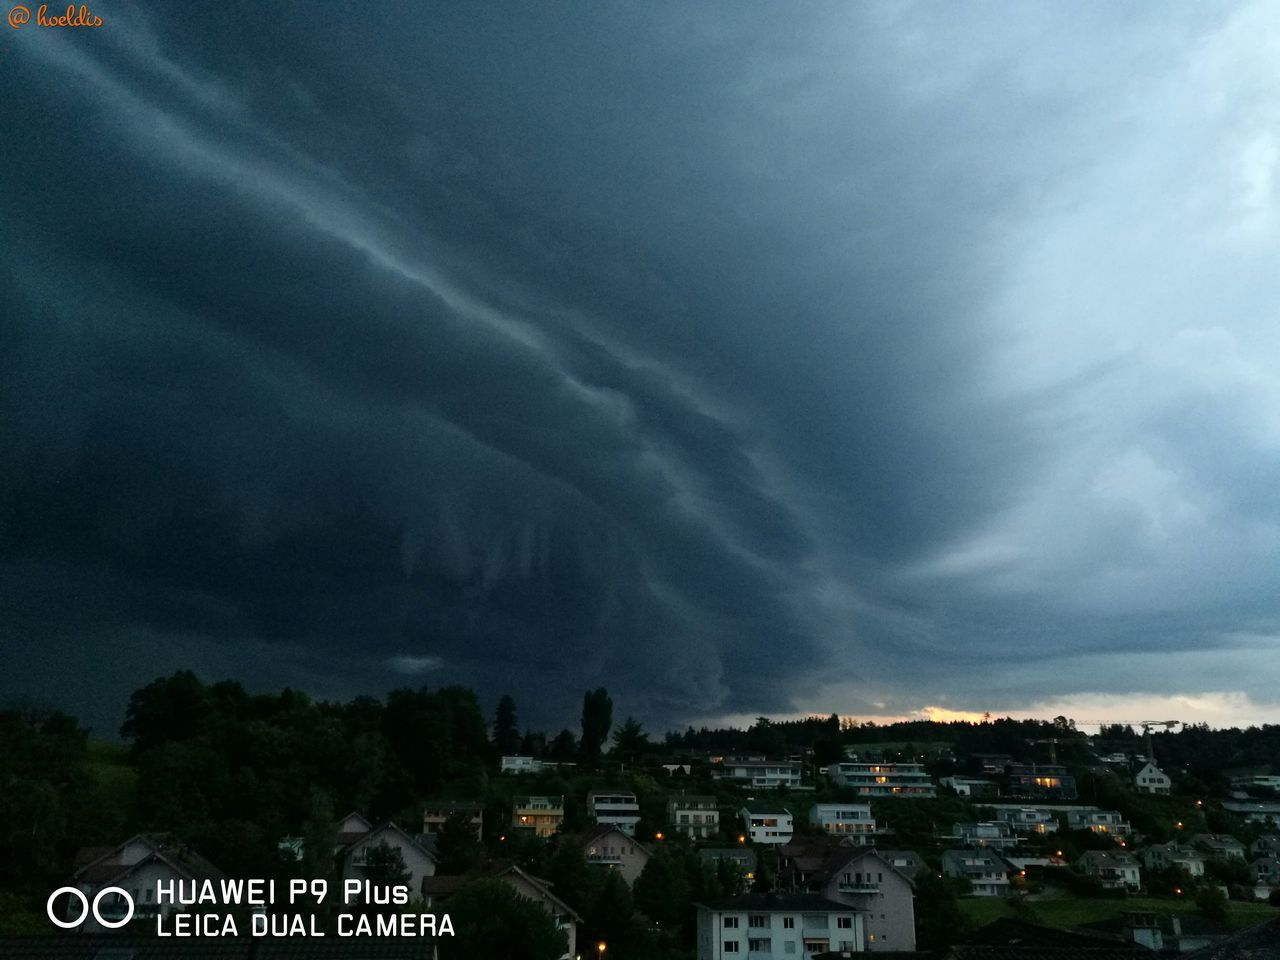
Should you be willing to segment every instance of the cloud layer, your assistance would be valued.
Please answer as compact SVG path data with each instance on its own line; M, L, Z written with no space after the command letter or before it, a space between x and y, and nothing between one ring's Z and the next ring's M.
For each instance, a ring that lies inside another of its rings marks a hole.
M679 5L574 9L329 6L324 16L286 5L271 16L225 6L189 19L122 9L94 32L12 31L0 219L7 253L0 308L0 540L0 640L10 664L0 694L72 701L106 724L129 688L176 665L340 696L406 682L467 682L491 696L510 689L534 722L570 718L582 688L606 683L626 710L658 723L758 711L1012 708L1113 692L1275 704L1280 601L1273 585L1280 551L1280 325L1276 321L1279 14L1264 3L1162 11L974 5L945 14L904 5L744 7L734 15Z

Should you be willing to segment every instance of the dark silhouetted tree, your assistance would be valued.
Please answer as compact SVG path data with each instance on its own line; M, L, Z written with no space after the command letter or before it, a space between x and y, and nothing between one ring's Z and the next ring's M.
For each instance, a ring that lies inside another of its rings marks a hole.
M500 700L497 706L494 727L493 743L499 755L515 755L519 749L521 740L517 722L516 706L513 698L509 695L504 695Z
M581 721L582 728L581 747L583 756L590 760L598 757L607 738L612 724L612 701L604 687L584 693Z
M441 938L439 951L442 960L557 960L567 950L567 939L548 912L540 905L522 896L510 885L500 880L486 879L467 884L449 902L449 913L456 935Z

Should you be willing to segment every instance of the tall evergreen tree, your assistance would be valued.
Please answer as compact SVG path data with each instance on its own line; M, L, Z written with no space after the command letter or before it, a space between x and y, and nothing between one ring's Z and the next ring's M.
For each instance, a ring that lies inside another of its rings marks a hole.
M607 738L612 724L612 701L604 687L584 693L581 722L582 726L581 749L584 757L591 759L598 757Z
M519 749L521 740L518 728L516 706L513 698L509 695L504 695L498 703L494 722L493 741L495 748L500 755L515 755Z

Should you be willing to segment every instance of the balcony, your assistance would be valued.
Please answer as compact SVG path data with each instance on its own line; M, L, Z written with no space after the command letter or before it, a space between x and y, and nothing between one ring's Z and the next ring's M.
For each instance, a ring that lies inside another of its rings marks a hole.
M852 894L875 894L879 892L880 888L878 884L867 881L840 881L837 885L838 892Z

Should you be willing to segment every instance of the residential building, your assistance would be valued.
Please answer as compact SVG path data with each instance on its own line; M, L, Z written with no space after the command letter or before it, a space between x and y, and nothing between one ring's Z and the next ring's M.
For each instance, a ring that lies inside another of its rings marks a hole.
M1161 795L1169 795L1171 788L1171 779L1149 759L1135 775L1134 782L1135 789L1141 793Z
M564 796L518 796L513 798L513 806L512 823L515 828L532 830L536 836L546 838L557 832L564 820Z
M1272 856L1280 856L1280 835L1272 834L1264 834L1250 845L1250 853L1251 857Z
M777 805L749 804L740 811L745 835L750 842L778 846L787 843L793 835L794 826L792 813L785 807Z
M1206 856L1197 850L1174 843L1154 844L1142 851L1140 855L1143 865L1150 870L1161 870L1173 868L1180 868L1192 877L1202 877L1205 873Z
M1085 875L1097 878L1104 888L1137 891L1141 886L1141 877L1140 864L1133 856L1123 851L1104 851L1092 850L1084 853L1077 862L1077 866Z
M708 901L697 905L697 960L802 960L806 957L831 951L862 952L865 948L864 918L854 908L815 894L751 894Z
M914 851L903 850L877 849L877 853L894 867L896 871L914 883L916 877L921 870L929 869L921 856Z
M475 802L459 801L432 801L425 804L423 816L423 833L430 835L438 833L446 821L455 816L465 817L478 839L482 839L483 827L483 805Z
M613 825L602 824L588 831L581 839L583 854L588 864L616 871L629 886L635 882L652 856L631 834Z
M715 837L719 832L719 811L716 798L712 796L683 794L668 798L667 809L667 821L674 831L696 839L705 839Z
M950 849L943 852L942 859L943 871L945 875L966 880L970 883L974 896L991 896L1002 897L1010 894L1010 882L1007 864L997 853L988 850Z
M1257 885L1264 885L1270 887L1280 887L1280 857L1272 856L1256 858L1248 867L1251 881Z
M1008 774L1009 792L1011 796L1040 799L1074 800L1078 794L1074 777L1068 774L1065 767L1055 764L1033 764L1012 764L1007 768Z
M959 796L975 798L992 798L1000 796L998 784L991 780L982 778L954 776L940 778L939 783L954 790Z
M1198 834L1192 837L1192 844L1207 854L1210 858L1246 860L1246 849L1243 843L1230 835L1216 834Z
M1006 754L990 754L980 753L970 755L970 761L977 770L984 774L1003 774L1013 761L1013 756Z
M628 836L635 836L636 825L640 818L640 809L635 793L624 791L593 791L588 794L587 804L588 814L597 824L615 826Z
M952 832L948 838L964 846L989 847L996 849L1012 848L1019 842L1009 823L1002 821L991 821L987 822L963 822L954 824Z
M1128 837L1132 831L1130 826L1117 811L1101 810L1094 808L1082 808L1067 812L1068 828L1074 830L1088 830L1096 834L1107 835L1120 839Z
M713 776L734 781L743 785L758 789L796 788L802 786L802 774L803 764L799 761L743 759L729 757L724 758L719 768L713 771Z
M575 766L573 762L549 761L527 756L520 756L502 756L500 762L500 773L523 774L541 772L545 770L564 768L571 768Z
M398 851L410 878L408 884L411 896L419 896L423 879L436 873L436 858L427 845L409 834L393 822L389 821L379 826L371 826L361 834L358 829L361 824L368 825L369 821L358 814L352 814L339 823L339 841L336 857L341 866L342 880L365 879L369 868L383 862L382 857L389 855L390 851Z
M803 889L856 908L863 917L866 949L870 951L913 951L915 946L914 892L911 881L894 868L889 858L875 850L837 846L830 848L822 864L808 875Z
M824 768L824 772L836 785L853 789L859 797L936 797L936 787L921 763L880 763L843 761Z
M576 939L577 925L582 922L579 915L553 892L549 884L528 873L517 865L508 863L497 863L485 868L478 875L458 876L438 876L429 878L423 882L423 894L428 911L444 902L467 883L479 876L500 880L509 885L522 896L536 903L552 916L557 926L566 936L567 948L560 960L571 960L578 955Z
M1057 832L1060 826L1056 814L1050 809L1039 807L1014 807L1003 806L994 808L995 818L1009 824L1015 833L1025 835L1044 835Z
M1280 801L1272 800L1228 800L1223 802L1223 808L1244 818L1247 822L1264 826L1273 829L1280 824Z
M190 908L175 906L172 902L158 903L157 884L181 881L187 884L221 880L224 874L172 834L143 832L114 847L88 847L79 851L70 885L80 890L91 904L99 892L108 887L118 887L128 892L134 903L134 919L148 920ZM127 901L117 893L103 896L98 911L108 923L123 920L128 910ZM109 929L99 924L91 910L77 930L83 933L100 933ZM73 901L71 920L79 916L79 901Z
M743 893L747 892L755 878L758 867L758 859L755 850L744 845L735 847L721 848L705 848L698 851L698 855L702 862L714 868L723 863L728 864L738 871L740 880L738 892Z
M809 811L809 821L812 826L818 827L828 834L839 837L850 837L855 843L862 844L872 843L876 828L876 823L869 804L818 803L814 805Z

